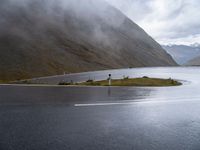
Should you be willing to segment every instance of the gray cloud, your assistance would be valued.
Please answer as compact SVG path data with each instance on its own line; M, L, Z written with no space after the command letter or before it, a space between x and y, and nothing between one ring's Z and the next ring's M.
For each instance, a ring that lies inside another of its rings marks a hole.
M130 18L135 22L141 26L142 28L159 42L162 44L174 43L181 44L190 44L196 42L200 42L200 20L199 22L200 14L199 12L200 8L200 4L198 0L175 0L177 1L171 0L106 0L111 4L119 9Z
M200 42L200 20L199 22L200 14L199 12L200 8L200 4L198 0L105 0L120 10L131 19L142 27L145 31L162 44L174 43L179 44L189 44L197 42ZM113 14L113 18L107 18L107 11L110 11L109 6L105 5L104 7L97 7L100 5L94 5L94 7L86 6L85 0L41 0L41 2L45 2L50 6L46 8L52 8L47 11L51 11L53 6L55 2L61 4L59 9L69 9L73 10L75 15L77 13L76 17L84 18L90 20L92 19L90 14L97 11L102 13L101 16L109 23L113 26L120 26L124 20L123 16L119 17ZM1 9L3 6L3 2L10 3L13 5L25 5L28 3L36 1L34 0L1 0ZM104 36L100 33L102 27L97 24L95 30L95 36L100 34L103 40ZM103 0L87 0L93 3L103 3ZM5 22L0 13L0 25ZM64 15L62 14L56 13L54 8L52 14L57 15ZM88 7L87 11L84 10ZM79 14L83 14L80 17ZM5 9L8 7L3 8Z

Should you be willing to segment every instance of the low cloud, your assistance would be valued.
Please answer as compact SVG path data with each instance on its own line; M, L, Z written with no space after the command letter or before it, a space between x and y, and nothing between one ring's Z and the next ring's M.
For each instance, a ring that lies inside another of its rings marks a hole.
M199 12L200 8L200 4L198 0L175 0L177 1L171 0L106 0L111 4L119 9L131 19L142 27L145 31L162 44L190 44L197 42L199 42L200 36L200 20L199 22L200 14Z

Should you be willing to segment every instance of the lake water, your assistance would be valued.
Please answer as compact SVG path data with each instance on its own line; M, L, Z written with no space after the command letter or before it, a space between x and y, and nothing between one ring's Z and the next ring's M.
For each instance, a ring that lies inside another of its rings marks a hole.
M140 77L144 76L164 78L171 78L179 80L184 83L182 86L168 87L85 87L31 86L9 85L0 85L0 150L21 150L25 149L30 150L40 149L57 150L64 150L68 149L83 150L103 150L115 149L132 150L132 149L139 150L149 149L158 150L198 150L200 146L200 77L200 67L157 67L155 68L145 68L127 69L104 71L92 72L51 77L46 78L34 79L38 82L58 83L61 80L72 80L76 82L87 81L89 78L99 80L106 79L111 72L113 78L121 78L123 75L131 77Z
M200 67L154 67L152 68L141 68L125 69L113 70L90 72L83 73L64 75L44 78L34 79L34 82L40 83L57 84L61 81L69 82L72 80L75 82L82 82L88 80L88 79L99 80L107 79L108 74L112 74L113 79L123 78L123 76L129 76L130 78L148 76L148 77L165 78L171 78L182 81L183 85L182 86L170 87L109 87L72 87L64 88L66 92L64 93L69 93L75 100L82 101L107 101L130 100L140 99L145 100L145 99L152 100L171 100L176 99L176 100L180 99L182 100L190 98L195 100L200 98L200 92L198 92L200 89ZM59 89L57 96L62 98L64 96Z

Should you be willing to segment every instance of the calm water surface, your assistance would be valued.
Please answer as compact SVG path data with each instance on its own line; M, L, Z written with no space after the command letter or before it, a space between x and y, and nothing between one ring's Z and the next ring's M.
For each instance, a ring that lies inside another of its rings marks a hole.
M62 80L72 80L76 82L84 81L93 78L97 80L105 79L110 72L114 78L120 78L124 75L131 77L138 77L147 76L152 77L173 78L185 83L181 86L171 87L78 87L41 87L0 85L0 150L83 150L111 150L109 149L123 150L199 150L200 144L200 68L196 67L181 67L165 68L159 67L157 68L147 68L127 69L104 71L86 73L45 78L35 79L38 82L56 83Z
M155 68L142 68L126 69L103 71L91 72L52 77L46 78L36 79L33 81L40 83L58 84L61 81L69 81L73 80L75 82L80 82L85 81L89 79L100 80L106 79L108 76L108 74L112 74L112 78L121 78L124 76L129 76L130 78L135 77L141 77L146 76L150 77L167 78L171 78L182 81L183 85L182 86L170 87L110 87L112 88L104 87L81 87L59 88L61 89L53 88L45 88L45 90L40 93L45 96L46 89L47 90L57 91L50 94L52 94L60 99L61 99L68 94L69 98L79 101L103 101L132 100L141 99L146 100L144 99L153 100L172 100L175 98L176 100L181 99L186 99L190 98L191 100L195 100L200 98L200 67L157 67Z

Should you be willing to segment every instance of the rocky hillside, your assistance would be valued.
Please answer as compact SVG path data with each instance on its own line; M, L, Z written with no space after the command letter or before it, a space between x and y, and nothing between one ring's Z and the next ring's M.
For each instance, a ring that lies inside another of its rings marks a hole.
M50 75L61 74L64 72L79 72L93 70L128 67L151 66L168 66L177 65L169 54L164 51L159 44L148 35L139 26L134 23L119 11L102 0L17 0L1 0L0 9L0 81L15 80Z
M200 56L196 57L194 59L190 60L185 64L183 65L190 66L200 66Z
M183 45L166 45L168 46L163 46L164 49L170 54L171 54L171 55L178 64L183 65L189 61L189 60L193 59L197 56L200 56L200 46L198 45L189 45L191 46Z

